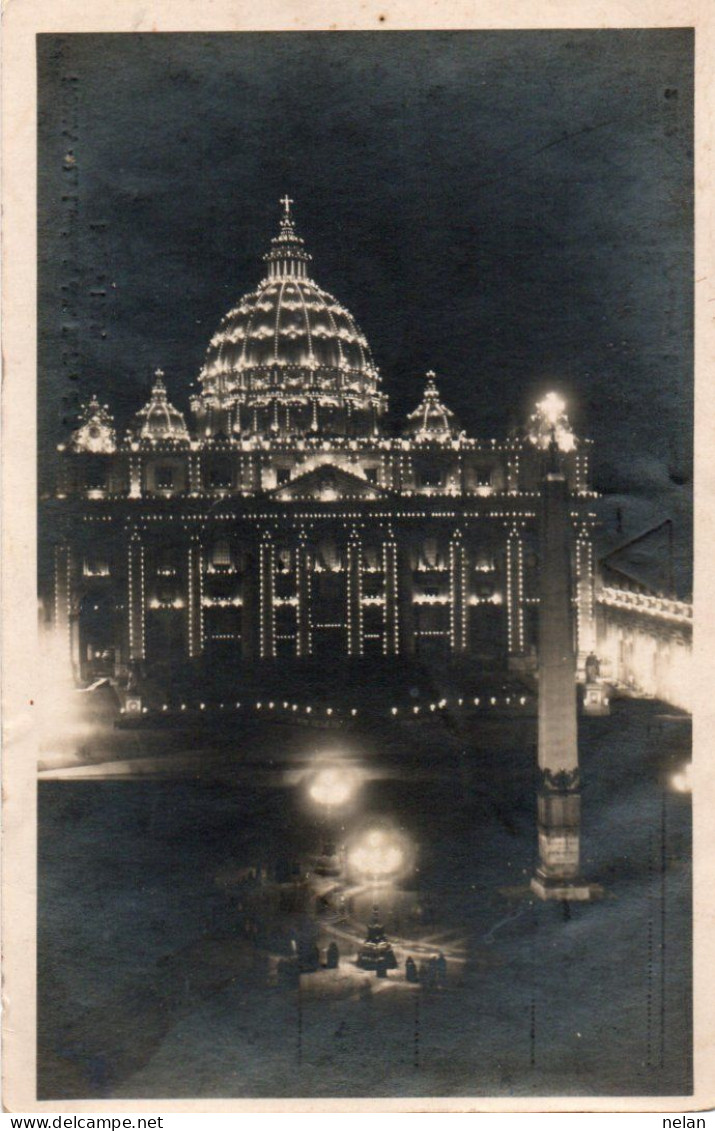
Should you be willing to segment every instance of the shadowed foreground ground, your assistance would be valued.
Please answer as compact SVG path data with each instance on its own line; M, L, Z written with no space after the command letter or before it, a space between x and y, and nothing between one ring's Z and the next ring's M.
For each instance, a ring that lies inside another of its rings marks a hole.
M689 758L689 721L655 703L622 700L608 719L581 719L585 873L606 886L602 902L565 908L533 902L527 891L534 853L534 719L468 719L449 726L439 718L346 734L259 723L203 723L201 729L117 734L117 747L152 759L147 775L116 780L43 780L39 788L39 1098L152 1097L687 1094L691 1088L690 801L661 784ZM302 975L299 989L275 984L270 953L252 945L233 879L244 870L309 857L320 835L298 782L308 754L339 746L360 760L368 774L353 821L387 815L417 845L416 868L399 899L379 895L386 929L450 953L448 983L438 991L407 986L401 969L384 981L355 969L349 930L341 941L341 967ZM102 761L111 760L112 735L103 733Z

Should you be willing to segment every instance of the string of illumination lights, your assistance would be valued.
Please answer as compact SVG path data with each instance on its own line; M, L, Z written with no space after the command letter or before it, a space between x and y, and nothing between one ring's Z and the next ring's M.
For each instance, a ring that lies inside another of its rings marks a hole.
M315 719L327 718L336 720L346 718L385 718L409 720L418 716L427 717L447 710L468 712L510 708L514 710L534 707L536 701L533 695L514 694L510 695L490 695L452 699L442 698L424 705L408 704L383 709L377 708L338 707L298 703L286 700L279 702L271 699L246 702L241 701L212 703L201 700L196 703L182 702L178 704L162 703L161 707L144 706L143 714L172 714L188 712L235 711L279 713L283 712L290 716L309 716ZM125 708L120 707L120 714L127 713Z

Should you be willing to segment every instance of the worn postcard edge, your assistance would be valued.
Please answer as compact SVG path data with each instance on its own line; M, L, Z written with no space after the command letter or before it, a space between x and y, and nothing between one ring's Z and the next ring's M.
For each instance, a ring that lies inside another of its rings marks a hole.
M3 1105L10 1112L146 1112L451 1111L455 1112L686 1111L709 1109L715 1102L715 818L715 767L711 737L715 730L715 698L711 692L715 665L715 388L710 372L715 352L713 265L713 163L715 9L709 0L470 0L363 1L353 0L265 0L259 7L241 0L92 0L13 0L5 6L3 22L3 206L2 571L3 856L2 879L4 986L3 1037ZM241 1100L236 1099L36 1101L35 1094L36 763L37 735L32 706L38 665L36 566L36 109L35 37L38 33L293 30L329 30L602 28L691 27L696 28L696 311L694 741L694 1074L694 1095L682 1097L622 1097L452 1098Z

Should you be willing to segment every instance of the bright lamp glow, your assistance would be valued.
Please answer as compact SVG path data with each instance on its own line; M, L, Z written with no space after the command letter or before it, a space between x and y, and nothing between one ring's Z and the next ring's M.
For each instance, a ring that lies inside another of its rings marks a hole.
M309 796L316 802L327 807L338 807L347 803L353 795L357 786L356 774L351 769L341 767L326 766L317 772L309 787Z
M564 400L554 392L549 392L542 401L536 404L536 409L550 426L554 427L564 413L566 406Z
M397 836L385 830L371 828L349 851L349 862L352 869L362 877L377 882L386 882L396 877L403 869L406 863L405 851Z
M529 439L537 446L543 449L548 449L553 439L561 452L569 452L575 449L576 440L566 413L566 403L556 392L551 391L540 401L535 404L536 412L530 417L528 431Z
M688 793L692 791L692 783L691 779L692 765L689 763L684 766L682 770L672 776L670 780L672 788L677 792Z

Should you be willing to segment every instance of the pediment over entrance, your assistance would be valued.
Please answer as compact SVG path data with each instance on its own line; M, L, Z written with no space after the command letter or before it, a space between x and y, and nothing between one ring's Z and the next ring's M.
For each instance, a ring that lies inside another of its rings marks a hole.
M385 493L378 486L357 475L331 464L323 464L296 477L289 482L281 485L270 492L271 496L282 501L294 499L299 500L309 499L317 501L331 501L342 498L355 499L374 499Z

